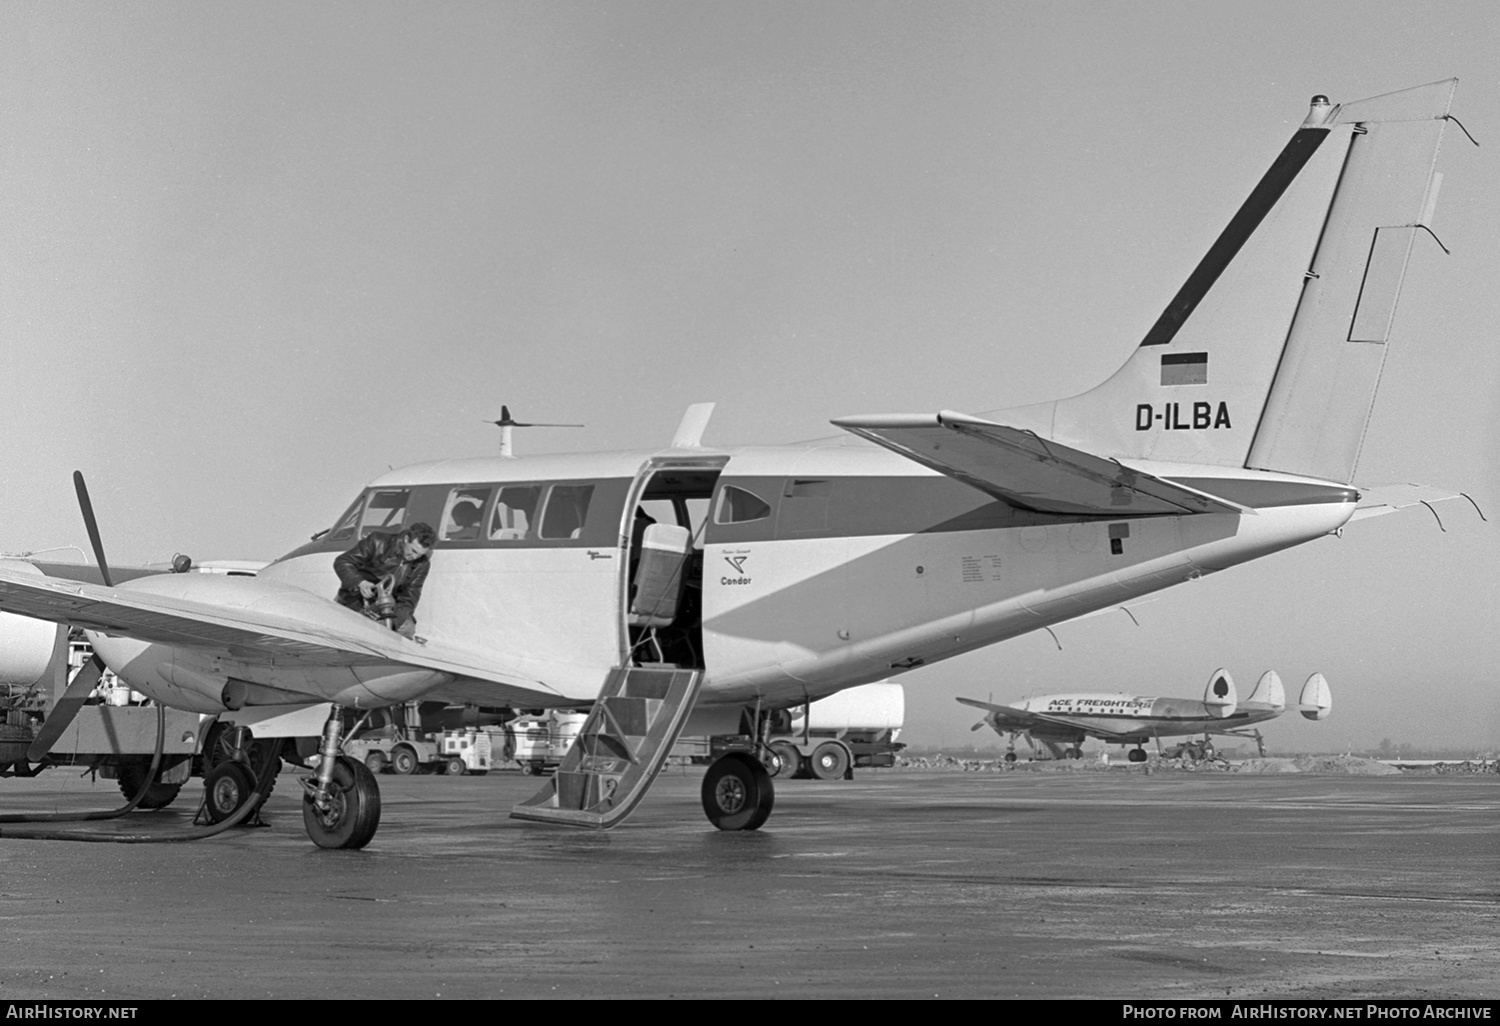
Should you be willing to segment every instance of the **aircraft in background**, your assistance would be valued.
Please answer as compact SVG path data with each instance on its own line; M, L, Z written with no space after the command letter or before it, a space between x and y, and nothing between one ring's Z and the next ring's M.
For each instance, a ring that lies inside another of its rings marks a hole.
M1338 532L1351 520L1451 494L1405 489L1394 498L1353 483L1405 270L1437 200L1434 167L1455 84L1450 80L1340 106L1316 96L1306 118L1119 371L1096 389L1069 399L979 416L949 412L839 417L844 436L791 445L706 448L700 441L711 405L691 407L669 447L649 451L439 460L392 471L372 481L331 525L251 578L174 573L100 585L48 577L24 562L0 565L0 611L85 628L102 667L160 703L233 719L330 703L315 774L304 783L304 825L320 847L361 848L375 835L381 813L378 784L362 764L341 755L341 708L367 709L420 699L525 709L590 708L578 741L544 790L512 812L525 819L598 828L617 824L644 796L679 734L741 737L743 745L709 765L700 791L706 816L721 830L756 829L771 815L775 792L762 760L775 713L1103 609ZM438 540L418 614L423 642L405 638L334 602L333 559L372 531L397 531L420 520L437 526ZM251 784L231 768L206 784L236 794ZM85 501L85 519L102 569L97 527Z
M1216 670L1205 688L1202 700L1139 696L1126 693L1077 693L1034 696L1005 706L960 697L956 701L988 712L973 730L988 726L1009 740L1005 760L1015 762L1015 739L1025 737L1034 750L1039 744L1055 758L1081 758L1081 743L1089 737L1131 748L1128 753L1129 762L1146 761L1145 741L1164 738L1204 734L1203 742L1179 745L1180 756L1194 761L1215 758L1211 735L1255 739L1260 755L1266 754L1261 732L1246 727L1281 716L1286 707L1284 687L1276 671L1265 671L1248 699L1240 701L1232 678L1226 669ZM1331 711L1331 692L1324 676L1316 672L1305 681L1297 707L1306 719L1325 720Z

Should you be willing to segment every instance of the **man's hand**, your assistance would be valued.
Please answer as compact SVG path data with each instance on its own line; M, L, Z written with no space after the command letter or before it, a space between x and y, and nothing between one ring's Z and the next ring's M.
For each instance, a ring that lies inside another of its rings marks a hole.
M369 580L360 580L358 587L359 591L362 597L367 600L371 600L375 597L377 589L375 583Z

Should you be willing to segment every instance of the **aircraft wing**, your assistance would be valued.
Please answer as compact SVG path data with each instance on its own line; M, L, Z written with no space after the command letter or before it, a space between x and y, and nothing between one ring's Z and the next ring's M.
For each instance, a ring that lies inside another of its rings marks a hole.
M252 606L227 607L130 589L49 578L0 567L0 610L142 641L224 652L234 659L273 662L280 665L341 666L393 664L454 674L459 677L535 690L556 691L517 669L451 645L414 642L323 599L284 585L282 594L321 614L314 619Z
M945 410L935 415L878 415L835 419L833 424L1017 507L1047 513L1114 515L1222 513L1246 514L1246 509L1207 494L1124 466L1115 461L1047 440L1032 432Z
M1056 728L1073 733L1091 736L1102 739L1127 736L1128 732L1118 732L1104 729L1093 723L1086 726L1074 720L1021 710L1011 706L990 704L976 700L958 697L957 702L985 710L995 715L999 729L1011 731L1026 731L1041 728Z

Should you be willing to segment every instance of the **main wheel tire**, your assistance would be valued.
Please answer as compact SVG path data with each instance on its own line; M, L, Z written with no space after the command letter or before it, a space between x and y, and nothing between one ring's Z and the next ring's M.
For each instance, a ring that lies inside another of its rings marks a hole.
M364 763L371 773L377 775L383 771L387 764L387 759L385 753L380 751L371 751L365 756Z
M771 747L780 760L780 766L777 772L771 775L775 777L789 779L795 777L802 768L802 759L796 747L786 742L773 743Z
M318 846L327 849L359 849L368 844L375 834L379 824L381 807L378 785L374 776L363 763L340 756L335 763L328 808L320 811L309 794L304 796L304 824L310 839Z
M1015 763L1017 760L1017 756L1014 751L1004 753L1003 760L1007 763Z
M420 767L420 763L416 754L411 748L399 747L392 754L392 771L399 775L410 775L416 772Z
M820 780L836 780L844 777L850 766L849 753L843 746L835 742L825 742L812 752L810 767L813 776Z
M1069 747L1064 753L1066 759L1073 760L1082 759L1082 752L1080 748L1076 747Z
M1132 763L1138 763L1147 761L1147 753L1142 749L1138 748L1129 750L1127 756L1128 761Z
M205 802L207 815L211 823L220 823L229 818L249 799L255 790L256 783L248 768L238 762L228 761L215 766L205 778Z
M707 768L701 790L702 804L707 817L716 828L727 831L754 830L762 826L771 813L774 803L774 788L770 776L758 759L742 752L732 752L721 757Z
M444 765L444 774L454 776L465 775L467 768L462 759L458 757L452 757L447 760Z
M117 767L119 786L122 794L127 800L134 799L146 783L146 774L150 766L150 758L132 759L123 760ZM137 808L151 810L165 808L175 800L182 787L181 783L166 784L160 781L159 777L151 782Z

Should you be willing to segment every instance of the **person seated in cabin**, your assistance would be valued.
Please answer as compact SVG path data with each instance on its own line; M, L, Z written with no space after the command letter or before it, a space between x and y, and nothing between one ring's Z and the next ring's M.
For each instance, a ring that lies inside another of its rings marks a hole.
M387 619L392 629L408 638L415 638L416 622L414 612L430 567L430 555L437 535L430 525L418 522L400 532L373 532L335 559L334 568L341 585L335 599L346 607L378 619ZM375 605L382 582L388 580L392 605L387 614Z
M479 504L469 501L462 501L454 505L449 515L450 522L445 534L446 540L466 540L479 537L480 509Z

